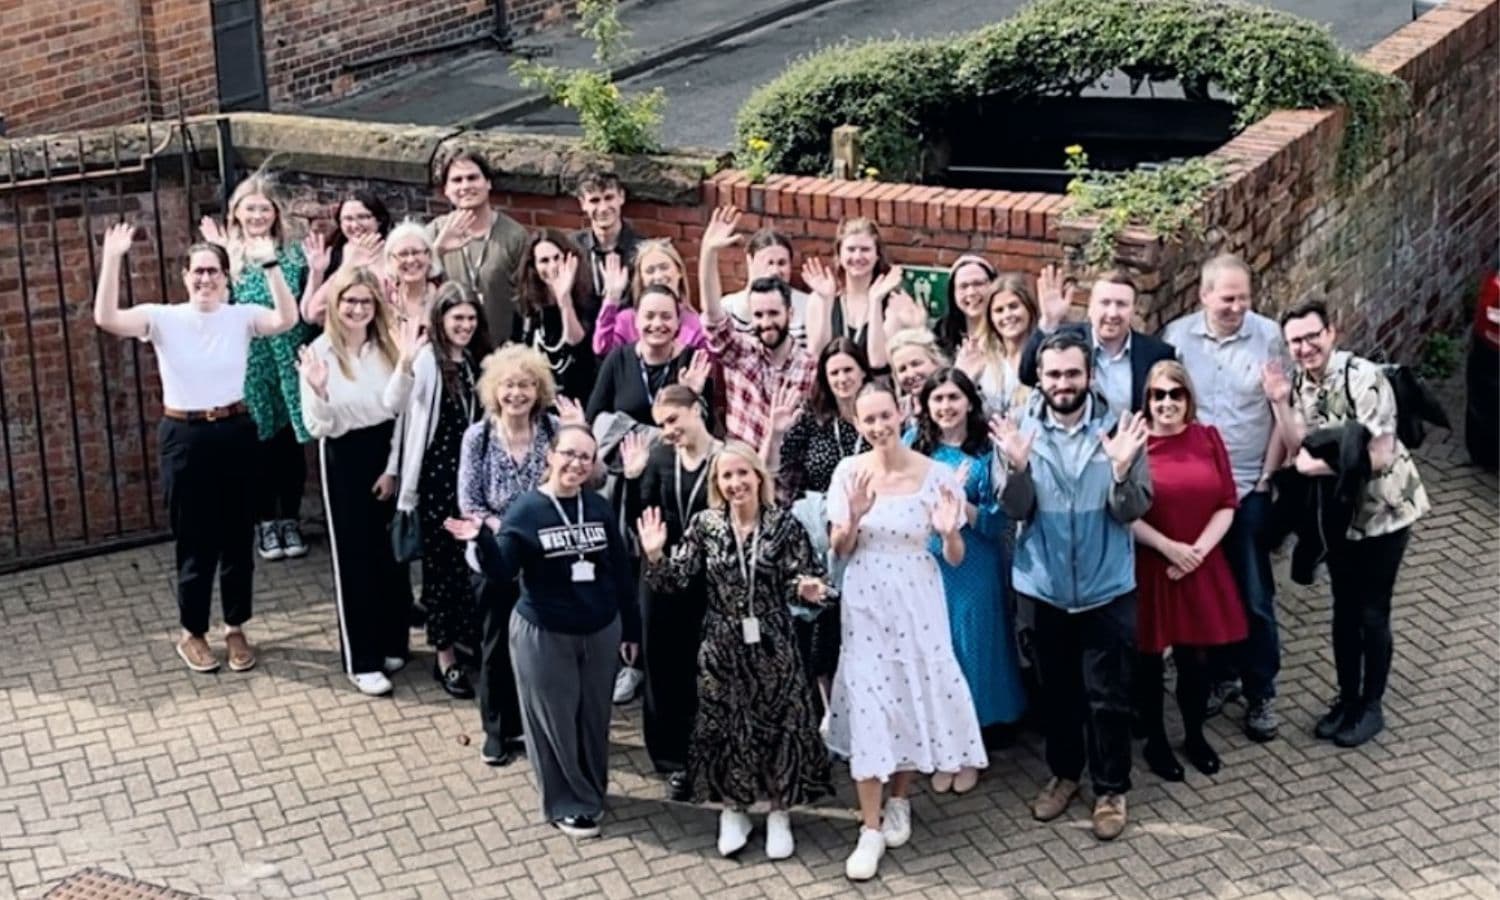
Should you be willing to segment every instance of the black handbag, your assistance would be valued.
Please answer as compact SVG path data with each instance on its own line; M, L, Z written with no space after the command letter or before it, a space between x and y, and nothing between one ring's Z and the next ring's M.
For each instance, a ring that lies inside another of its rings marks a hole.
M417 511L398 511L392 519L389 528L393 557L397 563L406 564L420 559L422 555L422 543L419 518Z

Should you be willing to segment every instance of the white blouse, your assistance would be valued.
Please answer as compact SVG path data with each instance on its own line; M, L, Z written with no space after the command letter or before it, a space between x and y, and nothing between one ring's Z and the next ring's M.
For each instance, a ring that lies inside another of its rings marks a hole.
M366 342L352 360L353 379L344 374L333 352L329 335L323 334L309 346L327 365L329 372L326 400L316 394L305 379L301 379L301 403L304 422L310 434L316 438L336 438L349 432L391 421L405 408L412 387L412 377L389 364L373 342Z

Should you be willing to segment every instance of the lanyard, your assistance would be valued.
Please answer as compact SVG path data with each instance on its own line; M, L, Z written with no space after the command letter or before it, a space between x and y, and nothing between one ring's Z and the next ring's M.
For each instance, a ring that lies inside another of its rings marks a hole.
M637 354L638 361L640 369L640 374L644 390L648 400L648 404L654 406L657 390L652 387L648 369L643 357ZM671 363L670 360L663 366L670 367Z
M455 398L464 409L465 423L469 424L475 422L476 399L472 372L467 357L458 366L459 373L458 388L459 396Z
M683 498L682 485L683 467L680 454L674 459L675 503L680 524L685 529L695 500L703 486L709 471L711 458L717 447L717 440L703 457L697 477L685 502Z
M577 499L577 505L578 521L576 525L569 520L558 498L548 491L541 492L549 498L565 526L573 537L579 560L585 559L584 549L586 534L583 527L584 523L584 514L582 497L581 492Z
M745 555L743 542L738 531L734 528L731 516L730 528L734 538L740 571L747 586L747 590L745 602L745 616L753 616L753 610L755 590L755 564L759 557L758 552L761 533L761 522L758 514L756 526L752 534L750 554L748 561Z
M485 300L480 282L480 271L486 259L490 245L489 240L493 232L494 223L492 223L491 231L487 232L481 244L477 260L473 259L468 252L469 243L458 249L463 260L470 287L482 305Z
M840 459L846 456L857 452L863 439L856 430L856 438L851 449L846 452L843 447L842 440L842 435L840 425L840 419L836 414L833 420L833 427L836 450Z

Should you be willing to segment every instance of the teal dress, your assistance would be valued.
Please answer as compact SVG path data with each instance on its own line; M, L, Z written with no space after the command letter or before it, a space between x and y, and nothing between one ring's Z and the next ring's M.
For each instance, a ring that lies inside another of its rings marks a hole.
M301 412L299 377L296 367L299 348L317 336L315 330L299 318L298 324L282 334L251 339L245 386L245 402L256 425L259 440L269 440L290 423L300 444L313 440L305 426ZM254 263L247 263L233 285L233 302L275 308L264 270ZM277 251L283 275L295 298L300 296L307 274L307 263L299 245L289 244Z
M963 562L955 568L942 559L941 538L934 534L930 546L942 572L954 652L969 686L980 726L1018 721L1024 712L1025 702L1011 615L1006 603L1004 574L1009 562L1001 539L1010 522L1000 507L991 477L992 449L976 457L954 446L940 445L930 455L935 461L957 471L966 461L970 467L964 486L967 501L979 508L976 523L962 528L965 551ZM910 446L916 434L907 432L906 443Z

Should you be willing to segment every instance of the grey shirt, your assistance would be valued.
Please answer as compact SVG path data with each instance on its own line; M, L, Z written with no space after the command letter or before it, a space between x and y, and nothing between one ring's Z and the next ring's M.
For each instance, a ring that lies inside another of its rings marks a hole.
M1216 427L1225 442L1238 495L1242 499L1254 489L1264 467L1266 448L1275 425L1272 410L1262 388L1261 371L1266 362L1278 359L1289 373L1292 365L1279 327L1272 319L1248 311L1238 332L1227 338L1217 338L1209 328L1206 312L1200 310L1169 322L1161 337L1173 345L1193 382L1198 420Z
M1132 406L1133 372L1131 354L1133 335L1129 335L1118 355L1112 355L1095 339L1093 351L1093 379L1095 388L1106 398L1111 412L1118 416L1130 411Z

